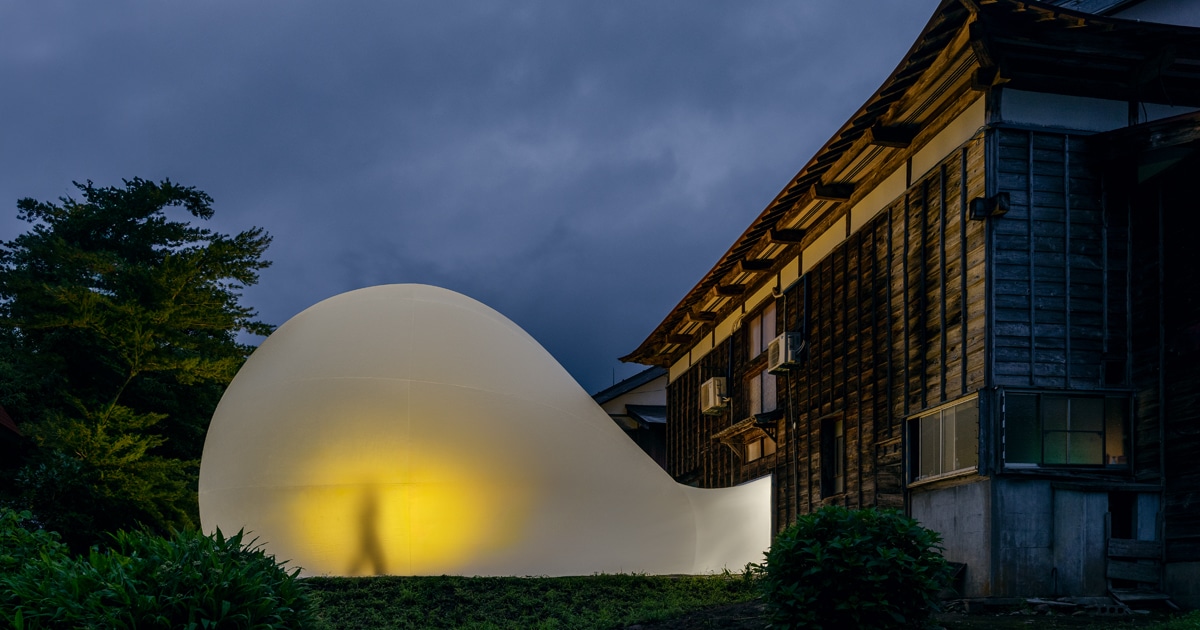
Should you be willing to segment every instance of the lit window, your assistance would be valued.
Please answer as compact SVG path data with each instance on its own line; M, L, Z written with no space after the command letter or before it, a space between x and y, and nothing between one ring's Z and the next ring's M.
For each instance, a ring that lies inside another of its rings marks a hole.
M918 481L976 469L978 465L978 439L979 423L978 400L974 398L968 401L949 406L915 418L909 422L909 481Z
M1128 396L1109 397L1027 393L1006 393L1004 400L1004 452L1006 465L1080 466L1122 466L1126 464L1126 432L1129 404Z

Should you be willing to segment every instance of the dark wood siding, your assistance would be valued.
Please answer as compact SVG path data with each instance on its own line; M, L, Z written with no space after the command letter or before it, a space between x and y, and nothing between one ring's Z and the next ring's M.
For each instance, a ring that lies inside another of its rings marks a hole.
M947 156L939 165L910 185L905 193L825 257L777 300L779 330L804 332L808 351L802 367L778 377L779 404L782 411L777 454L746 466L710 436L740 420L737 403L722 416L700 417L695 400L702 380L727 374L734 401L739 400L748 360L742 331L738 331L669 385L668 468L677 478L713 487L732 485L773 471L776 476L776 522L780 526L824 504L904 506L903 421L910 415L979 390L985 383L985 223L966 219L968 201L984 193L984 143L982 134ZM846 445L845 491L833 496L822 496L821 421L834 416L842 418Z
M1200 266L1196 262L1194 241L1200 227L1194 177L1200 170L1200 158L1193 157L1133 188L1134 192L1127 204L1132 220L1134 318L1134 382L1138 389L1139 428L1136 439L1148 445L1138 448L1139 470L1148 478L1156 472L1151 468L1161 454L1165 460L1164 481L1165 541L1168 561L1200 561L1200 464L1196 454L1200 452ZM1163 413L1162 427L1156 422L1160 408Z
M1125 238L1120 228L1108 232L1100 203L1099 178L1088 157L1085 138L1063 134L1000 129L995 131L998 147L997 192L1010 195L1011 205L1007 214L993 222L993 251L991 273L994 284L994 383L1001 386L1065 389L1093 389L1127 384L1123 374L1109 376L1107 384L1102 367L1119 352L1126 332L1120 317L1113 316L1126 310L1124 260L1113 262L1107 251L1120 252Z

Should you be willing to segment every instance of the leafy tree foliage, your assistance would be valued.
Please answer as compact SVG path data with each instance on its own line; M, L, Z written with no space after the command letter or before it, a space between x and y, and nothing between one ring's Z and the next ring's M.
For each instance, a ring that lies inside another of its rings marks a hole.
M260 227L229 236L167 216L182 210L198 221L212 218L212 199L202 191L166 180L158 183L133 178L117 188L75 183L81 199L63 198L57 203L20 199L18 216L32 225L28 232L0 245L0 376L0 400L38 444L14 479L19 501L75 547L90 544L98 533L142 524L160 531L194 525L196 516L195 483L205 430L219 397L252 347L238 341L239 333L268 334L272 327L257 320L255 311L241 303L241 290L257 282L259 272L270 264L261 258L271 240Z

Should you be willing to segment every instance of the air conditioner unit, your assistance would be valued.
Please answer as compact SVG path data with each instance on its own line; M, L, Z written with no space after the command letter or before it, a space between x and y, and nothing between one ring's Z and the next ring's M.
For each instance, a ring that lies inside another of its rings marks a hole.
M726 379L723 377L713 377L701 384L700 393L700 405L702 413L708 415L717 415L723 412L727 408L729 400L726 387Z
M767 351L768 355L767 364L768 371L773 374L778 374L799 366L804 348L804 343L801 333L795 332L785 332L769 342Z

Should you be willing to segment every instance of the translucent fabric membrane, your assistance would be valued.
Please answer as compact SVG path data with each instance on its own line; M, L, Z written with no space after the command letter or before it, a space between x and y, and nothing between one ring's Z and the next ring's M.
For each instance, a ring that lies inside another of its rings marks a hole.
M248 529L273 554L303 568L304 575L585 575L600 572L703 573L759 561L770 542L770 480L727 489L697 489L677 484L638 448L535 339L495 311L458 293L423 285L388 285L350 292L319 303L286 322L255 351L229 387L215 412L203 452L199 488L202 527L207 531Z

